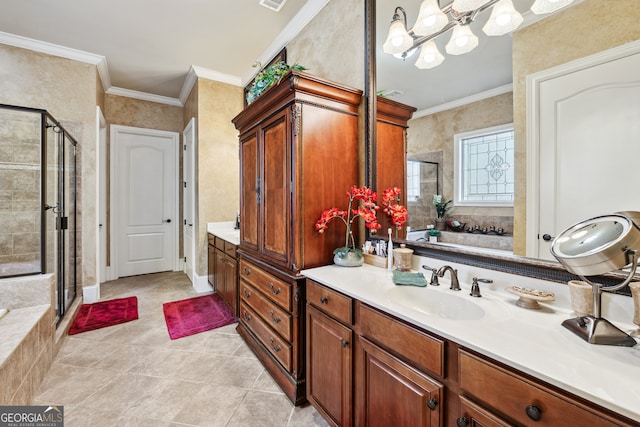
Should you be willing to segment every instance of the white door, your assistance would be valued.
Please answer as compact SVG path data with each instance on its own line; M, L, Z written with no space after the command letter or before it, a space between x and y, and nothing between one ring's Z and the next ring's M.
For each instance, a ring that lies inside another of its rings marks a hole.
M178 174L177 164L179 143L179 133L111 125L112 153L115 149L112 184L115 218L115 242L117 266L117 277L136 275L171 270L175 270L178 256L177 245L178 198L177 194Z
M539 86L539 205L538 245L536 257L546 259L554 259L550 252L550 240L569 226L588 218L624 210L640 210L638 160L640 156L640 52L625 57L602 63L541 82Z
M99 180L97 202L98 210L98 231L99 237L97 262L99 263L99 272L98 283L103 283L108 280L107 275L107 197L107 173L106 169L107 165L107 129L106 121L99 107L97 107L98 139L98 171L97 175Z
M192 118L183 133L183 182L183 251L185 259L185 272L193 284L194 277L195 257L195 244L196 240L195 235L195 181L194 177L195 153L195 137L196 133L195 124L195 118Z

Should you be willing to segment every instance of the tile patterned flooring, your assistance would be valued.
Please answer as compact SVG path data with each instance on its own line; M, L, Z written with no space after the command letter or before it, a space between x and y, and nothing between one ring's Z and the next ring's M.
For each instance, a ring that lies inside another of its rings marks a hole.
M171 272L129 277L101 284L101 301L134 295L138 297L139 319L131 322L67 337L36 395L33 405L64 405L66 427L113 426L157 427L172 426L328 426L312 406L294 407L236 332L235 324L172 341L167 334L162 303L197 296L185 274Z

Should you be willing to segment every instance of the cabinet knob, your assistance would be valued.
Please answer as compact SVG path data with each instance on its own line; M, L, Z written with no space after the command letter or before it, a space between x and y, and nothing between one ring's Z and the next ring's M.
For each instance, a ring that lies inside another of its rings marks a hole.
M457 427L468 427L469 423L469 420L465 417L461 417L456 420Z
M528 417L533 420L537 421L541 420L542 414L542 412L540 408L534 405L530 405L528 406L527 406L525 411Z
M251 294L250 290L249 292L246 288L243 288L243 294L245 298L250 298L252 294Z
M342 347L345 348L349 345L349 341L345 339L343 339L342 342Z
M321 296L320 301L323 304L327 304L328 300L328 298L326 297L322 297Z
M275 286L271 281L270 285L271 292L273 295L277 295L282 292L280 287L276 288L275 287Z
M251 320L251 316L248 314L246 310L243 310L242 316L244 321L249 321Z
M248 275L246 276L250 275L251 271L250 269L245 266L243 266L243 274Z
M427 406L432 410L435 410L438 404L438 402L436 399L432 398L427 402Z

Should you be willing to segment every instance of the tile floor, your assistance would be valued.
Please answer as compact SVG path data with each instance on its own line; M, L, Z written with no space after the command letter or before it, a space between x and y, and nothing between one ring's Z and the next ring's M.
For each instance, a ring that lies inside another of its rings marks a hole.
M170 426L328 426L312 406L294 407L235 331L235 324L172 341L166 331L162 303L197 296L185 274L170 272L124 278L103 284L100 291L102 300L134 295L138 297L139 319L131 322L67 337L34 399L34 405L64 405L66 427L113 426L157 427Z

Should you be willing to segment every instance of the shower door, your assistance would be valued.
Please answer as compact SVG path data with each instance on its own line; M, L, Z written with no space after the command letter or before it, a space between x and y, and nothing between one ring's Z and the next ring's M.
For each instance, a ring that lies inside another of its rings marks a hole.
M47 255L46 266L47 272L56 273L56 281L57 317L61 320L76 296L76 206L77 198L76 193L77 187L76 178L76 148L74 142L62 128L50 117L46 117L45 128L45 150L44 154L46 167L45 181L43 186L46 190L44 201L44 216L43 220L45 240L48 247L46 251Z

